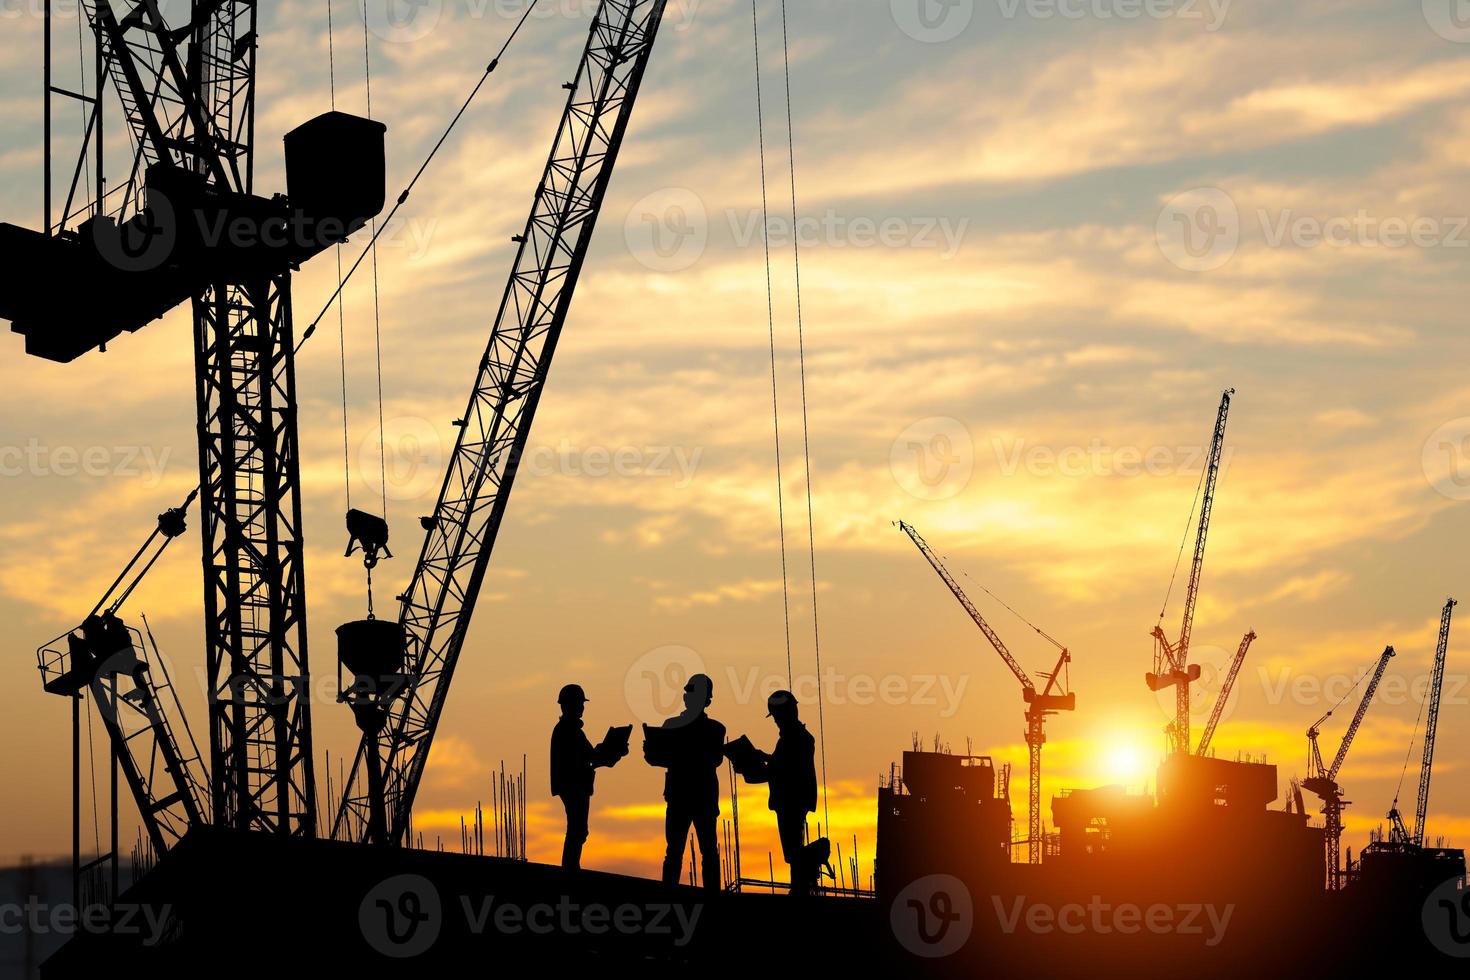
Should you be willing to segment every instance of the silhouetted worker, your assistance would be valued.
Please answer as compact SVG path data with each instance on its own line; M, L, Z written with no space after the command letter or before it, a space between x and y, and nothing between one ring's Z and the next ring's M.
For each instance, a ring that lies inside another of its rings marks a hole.
M690 678L684 689L685 711L651 732L645 744L645 757L651 765L667 768L665 783L667 849L663 867L663 882L677 885L681 875L687 837L692 823L700 852L702 885L710 891L721 888L717 827L720 799L719 770L724 761L725 727L705 714L712 701L712 680L699 673Z
M746 782L769 784L769 809L775 813L783 857L790 867L791 894L804 896L815 886L818 867L806 854L805 837L807 814L815 812L817 801L817 782L815 762L815 740L799 719L798 701L790 691L777 691L768 698L768 716L775 721L780 735L773 753L759 753L764 764L760 770L746 774Z
M579 869L582 851L589 834L590 799L594 790L595 768L612 768L627 752L626 747L605 744L594 747L584 733L582 719L587 699L580 685L570 684L561 689L557 700L563 713L551 735L551 793L561 798L566 812L567 826L562 858L562 867L574 870Z

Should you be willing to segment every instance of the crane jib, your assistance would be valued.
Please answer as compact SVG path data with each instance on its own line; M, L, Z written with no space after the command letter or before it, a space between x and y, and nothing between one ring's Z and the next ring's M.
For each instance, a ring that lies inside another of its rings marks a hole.
M390 839L399 842L407 831L413 803L443 708L549 369L668 0L600 0L553 145L500 307L434 512L426 521L426 539L410 585L403 595L400 620L408 637L410 670L381 750ZM374 750L365 739L359 748L336 818L332 836L363 836L370 801L360 790L365 753Z

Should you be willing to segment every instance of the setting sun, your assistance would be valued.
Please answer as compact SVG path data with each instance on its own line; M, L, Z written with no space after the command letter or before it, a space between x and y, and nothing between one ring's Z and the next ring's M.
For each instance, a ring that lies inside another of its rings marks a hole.
M1107 781L1128 786L1140 785L1147 781L1148 775L1148 757L1140 745L1125 738L1114 738L1103 743L1102 756L1099 767L1100 773Z

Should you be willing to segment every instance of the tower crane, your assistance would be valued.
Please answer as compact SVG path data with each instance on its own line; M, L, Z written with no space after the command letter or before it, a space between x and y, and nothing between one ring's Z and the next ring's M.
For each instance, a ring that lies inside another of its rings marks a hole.
M209 743L209 810L216 825L284 836L310 837L316 834L316 796L312 749L291 287L294 270L367 224L384 206L383 125L335 111L309 121L285 136L287 195L256 194L254 176L258 0L193 0L168 6L182 15L170 24L155 0L84 0L75 8L93 33L95 92L69 92L52 82L52 2L46 0L45 65L44 221L40 231L0 223L0 258L12 273L0 293L0 313L25 340L27 354L67 363L127 332L135 332L183 303L191 305L198 438ZM52 101L79 100L86 123L80 151L59 211L53 192ZM120 180L109 185L104 87L112 88L130 145Z
M1342 809L1351 802L1344 799L1337 778L1390 661L1395 655L1394 647L1388 645L1381 655L1353 718L1330 765L1325 765L1318 741L1322 726L1333 716L1337 706L1325 713L1306 731L1309 744L1308 776L1300 785L1322 799L1325 821L1325 842L1328 870L1329 890L1342 889L1341 837L1343 832Z
M1042 675L1047 684L1039 694L1033 681L937 556L913 526L901 521L897 524L909 537L970 616L1020 683L1027 708L1025 715L1027 723L1025 739L1029 752L1028 863L1039 864L1042 859L1041 804L1041 753L1045 740L1045 718L1061 711L1075 711L1076 695L1065 690L1066 684L1061 678L1072 657L1067 649L1040 629L1035 630L1060 650L1060 656L1052 672Z
M1153 670L1145 676L1150 690L1157 692L1173 686L1176 691L1176 708L1174 721L1167 728L1173 752L1186 755L1191 754L1190 684L1202 675L1199 665L1189 663L1190 644L1206 545L1222 457L1225 431L1234 390L1230 388L1223 393L1218 410L1208 458L1202 480L1202 495L1189 581L1179 636L1176 641L1170 641L1162 628L1163 611L1152 633L1155 642Z
M1391 824L1390 839L1397 844L1411 844L1415 847L1423 848L1426 836L1426 825L1431 778L1447 653L1452 612L1458 602L1451 597L1443 607L1437 642L1434 666L1427 695L1428 699L1420 776L1415 817L1412 831L1406 826L1399 811L1397 797L1389 814Z
M1224 710L1249 650L1257 635L1254 631L1250 631L1243 637L1220 690L1198 747L1197 754L1202 756L1207 755L1216 729L1223 716Z
M420 521L427 532L408 588L400 597L398 624L404 651L388 651L354 685L359 692L378 690L376 712L365 729L333 825L333 836L397 844L405 838L414 802L539 403L668 0L599 0L576 75L564 86L570 94L524 232L516 237L519 248L471 394L435 509ZM369 707L360 696L352 698L361 725Z

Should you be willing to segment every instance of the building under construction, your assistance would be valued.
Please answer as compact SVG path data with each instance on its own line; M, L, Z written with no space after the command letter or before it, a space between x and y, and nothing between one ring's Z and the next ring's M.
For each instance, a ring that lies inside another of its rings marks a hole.
M667 8L667 0L600 0L596 6L492 327L477 366L437 502L421 519L418 555L392 615L376 618L372 576L390 541L384 515L347 513L348 554L363 556L369 614L336 630L340 705L361 734L344 783L325 794L314 761L295 359L322 319L296 321L291 279L305 263L363 233L373 235L347 276L362 268L376 237L428 170L433 154L395 199L386 194L384 126L340 111L301 121L284 139L286 190L267 193L255 185L257 0L195 0L170 24L156 3L85 0L78 10L91 34L97 91L70 92L52 78L51 3L46 3L44 223L37 229L0 224L0 254L11 271L0 306L30 356L71 363L187 304L192 316L199 464L198 489L165 513L105 595L37 655L41 690L71 706L74 891L107 911L45 964L46 976L75 977L106 967L166 976L359 971L370 976L409 961L415 973L477 965L665 974L763 969L754 942L779 950L783 972L886 967L897 975L1215 975L1349 972L1362 958L1351 938L1372 933L1399 963L1450 964L1426 925L1447 882L1464 896L1464 852L1431 846L1424 830L1452 602L1444 610L1415 820L1393 814L1393 831L1339 867L1340 766L1374 691L1370 685L1341 751L1308 788L1330 802L1329 828L1316 827L1294 786L1283 802L1276 767L1208 755L1217 714L1196 746L1189 729L1190 635L1231 394L1221 400L1202 492L1182 630L1172 639L1158 626L1150 690L1177 689L1179 709L1153 798L1110 788L1071 791L1050 801L1050 835L1040 779L1047 718L1077 710L1066 646L1039 688L912 525L902 525L1021 685L1030 763L1024 837L1016 838L1008 783L988 758L912 750L879 790L874 880L798 899L734 875L716 892L528 863L523 845L451 855L414 846L413 808L550 369ZM196 740L147 627L127 606L135 588L192 522L201 540L208 719ZM93 863L81 863L80 749L84 710L94 712L109 740L114 784L109 841ZM52 102L82 109L81 151L64 159L53 133ZM127 861L117 832L124 793L141 818L146 853ZM217 242L199 231L239 223L291 233ZM108 169L108 131L121 124L132 152ZM140 908L158 915L157 930L130 928ZM471 90L466 108L501 63L497 55ZM1255 635L1242 641L1222 703Z

